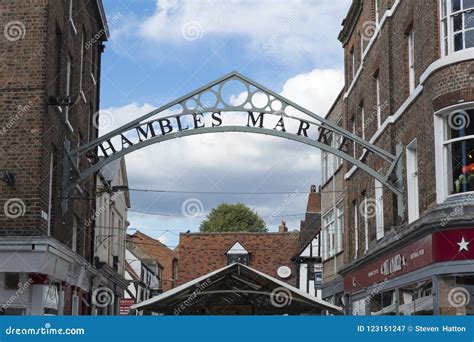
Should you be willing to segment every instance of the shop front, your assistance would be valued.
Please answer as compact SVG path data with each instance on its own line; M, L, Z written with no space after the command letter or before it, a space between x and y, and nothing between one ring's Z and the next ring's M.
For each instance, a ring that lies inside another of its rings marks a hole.
M346 271L344 275L344 291L350 303L347 313L353 315L474 315L474 228L459 228L442 231L438 231L412 242L397 250L374 257L371 261Z

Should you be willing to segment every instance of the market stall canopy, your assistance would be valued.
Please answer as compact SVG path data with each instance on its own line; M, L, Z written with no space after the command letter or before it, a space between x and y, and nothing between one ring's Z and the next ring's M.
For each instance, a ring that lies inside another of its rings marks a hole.
M338 315L342 314L342 308L338 307L308 294L286 283L240 263L234 263L188 282L158 296L132 306L132 310L144 311L145 314L153 312L168 315L280 315L288 314L293 315L303 314L320 315L326 312Z

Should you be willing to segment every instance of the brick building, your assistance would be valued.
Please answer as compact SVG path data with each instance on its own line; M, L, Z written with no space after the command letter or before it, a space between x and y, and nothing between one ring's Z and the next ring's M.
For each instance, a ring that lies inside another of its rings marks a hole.
M286 225L282 222L278 233L231 232L227 233L192 233L180 234L180 240L177 250L179 262L178 287L132 306L131 309L143 314L186 315L285 315L320 315L326 312L333 314L342 314L342 309L318 298L304 288L298 289L298 260L294 260L300 251L300 232L287 232Z
M196 233L180 234L180 241L178 247L179 268L178 283L182 284L197 278L210 272L235 262L239 262L265 274L279 279L293 286L297 285L297 270L291 258L296 255L299 249L299 232L263 233L243 233ZM289 268L290 274L280 279L277 271L281 266Z
M2 15L0 19L3 34L0 40L1 59L0 70L0 169L6 182L0 183L0 197L4 211L0 217L0 303L5 314L93 314L95 309L90 296L98 285L94 281L97 271L92 267L94 238L93 217L95 206L95 181L93 177L74 189L66 211L62 212L61 205L64 146L69 144L72 148L83 144L97 137L97 130L93 124L93 116L99 109L101 55L108 32L104 11L100 0L75 1L71 0L51 0L47 1L14 1L2 2ZM79 158L76 162L79 169L85 167L87 161ZM19 297L20 284L25 287Z
M394 195L372 177L344 161L340 169L325 171L335 183L334 189L343 195L342 245L337 244L334 256L331 239L322 240L325 257L323 297L347 308L347 313L372 315L389 314L409 315L418 314L474 314L474 244L472 185L473 174L474 66L474 2L468 0L412 1L388 0L354 0L344 21L339 37L344 49L345 83L342 97L341 124L346 129L394 154L398 146L403 146L404 194L404 215L398 216L399 205ZM376 170L387 173L387 165L357 145L345 144L343 148ZM334 231L324 220L324 205L334 196L324 193L331 185L323 181L323 230ZM455 301L457 295L461 295L462 303Z
M147 260L152 264L160 264L162 271L162 276L160 280L160 292L169 290L175 287L177 283L178 269L178 262L177 253L169 248L158 240L155 239L137 230L134 234L127 236L127 249L141 259L143 263L147 264Z

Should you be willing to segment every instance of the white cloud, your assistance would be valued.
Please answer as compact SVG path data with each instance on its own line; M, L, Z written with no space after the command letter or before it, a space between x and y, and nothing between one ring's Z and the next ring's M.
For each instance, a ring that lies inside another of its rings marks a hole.
M326 0L304 0L282 1L266 0L262 1L246 0L197 1L187 0L157 0L155 14L143 20L139 27L139 34L143 37L157 42L186 43L193 40L218 38L223 36L242 38L246 41L246 46L256 53L265 53L294 62L294 58L307 57L315 59L321 56L330 54L329 48L335 49L339 47L334 42L342 20L350 5L350 0L340 0L336 1Z
M311 111L320 116L325 116L339 93L342 89L344 82L344 76L342 70L328 69L324 70L316 69L308 73L300 74L288 80L284 85L281 95Z
M318 184L320 179L320 165L319 150L296 142L269 136L254 135L242 133L219 133L181 138L150 146L130 154L126 158L129 178L131 187L152 189L164 189L198 191L218 191L259 192L292 191L304 192L308 190L311 184ZM288 80L283 86L281 94L312 111L323 116L336 97L343 84L342 72L334 70L316 70L298 75ZM223 201L232 202L243 202L258 210L262 216L269 217L286 200L284 195L260 196L236 196L199 195L206 213ZM181 214L181 205L186 198L196 196L192 194L173 195L169 194L132 193L132 205L134 209L165 213ZM192 219L169 217L159 217L145 218L141 215L133 214L131 218L132 226L144 225L161 229L178 228L182 230L196 228L202 218ZM132 103L122 107L113 107L105 110L113 115L114 125L110 130L153 110L154 106L147 104L142 105ZM280 218L287 214L304 213L306 206L306 196L300 196L292 202L269 223L274 229L278 224ZM291 228L299 228L298 222L303 217L288 217L287 221Z

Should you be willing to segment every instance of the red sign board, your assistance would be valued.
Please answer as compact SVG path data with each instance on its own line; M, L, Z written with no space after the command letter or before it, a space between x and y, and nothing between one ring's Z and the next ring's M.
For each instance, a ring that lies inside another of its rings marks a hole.
M130 307L135 304L135 300L133 299L121 299L120 302L120 315L128 315L130 311Z
M436 262L463 260L474 259L474 228L466 228L464 229L454 229L436 232L396 251L388 254L360 268L355 270L344 277L344 286L345 292L353 292L391 279L423 267Z

